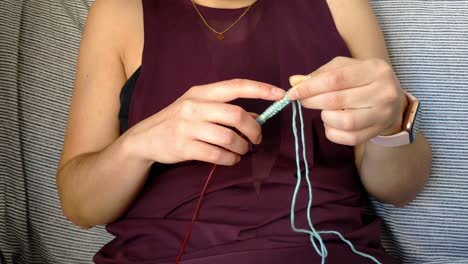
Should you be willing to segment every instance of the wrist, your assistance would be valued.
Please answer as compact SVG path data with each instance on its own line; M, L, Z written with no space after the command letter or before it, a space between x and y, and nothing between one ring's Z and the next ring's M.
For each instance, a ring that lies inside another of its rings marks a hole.
M388 128L382 131L379 135L382 136L387 136L396 134L402 131L403 123L404 118L406 110L408 106L408 100L406 96L402 93L400 101L401 101L399 110L398 117Z
M129 161L149 169L153 164L154 160L148 158L142 155L141 149L138 145L137 137L131 133L126 133L120 137L117 141L119 152L124 162L125 161Z

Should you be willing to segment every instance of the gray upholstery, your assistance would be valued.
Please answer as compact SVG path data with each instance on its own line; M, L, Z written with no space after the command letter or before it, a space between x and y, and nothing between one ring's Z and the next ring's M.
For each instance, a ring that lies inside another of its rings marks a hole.
M0 133L0 263L90 263L93 254L111 237L100 227L85 232L73 226L62 217L55 187L55 170L60 154L73 83L74 71L80 36L90 1L66 0L1 0L0 6ZM374 202L377 211L386 221L384 233L386 247L406 263L468 263L468 203L464 201L468 194L468 0L374 0L373 3L385 33L393 63L404 86L423 101L422 129L432 144L434 153L434 165L430 181L425 191L408 207L399 209Z
M385 34L394 66L404 87L421 99L423 104L422 121L422 130L432 145L433 153L433 162L432 175L425 191L409 206L403 209L398 209L382 205L377 206L380 215L385 219L386 227L387 247L400 256L405 263L468 263L468 173L468 1L450 1L446 0L418 1L381 0L373 2Z
M60 154L72 90L75 66L81 32L83 28L89 3L84 1L68 0L64 1L50 0L25 1L21 0L1 0L0 6L0 111L2 118L0 128L0 251L6 263L90 263L93 253L111 237L101 228L85 231L80 230L72 225L62 217L55 185L55 171Z

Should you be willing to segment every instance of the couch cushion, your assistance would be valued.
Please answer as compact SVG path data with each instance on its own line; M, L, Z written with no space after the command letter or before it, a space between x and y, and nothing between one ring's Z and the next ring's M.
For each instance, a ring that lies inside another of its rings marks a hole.
M89 5L86 1L66 0L37 0L33 1L11 0L1 0L0 6L0 111L2 118L0 125L0 250L4 263L90 263L94 252L111 238L101 227L86 232L71 225L62 215L55 185L55 171L60 155L73 85L76 60L80 38Z
M394 66L404 87L422 100L422 130L431 143L433 152L433 162L432 175L425 191L409 206L403 209L399 209L376 203L378 212L386 222L385 228L386 246L406 263L468 263L468 172L468 0L462 0L374 0L373 4L382 26Z
M90 263L93 254L111 238L101 227L87 231L79 230L62 217L55 185L55 171L60 155L72 89L76 59L80 37L90 0L37 0L33 1L15 0L1 0L0 6L0 113L3 117L0 123L0 253L1 263ZM468 0L374 0L373 3L383 28L394 65L404 86L423 101L422 129L432 144L434 155L432 176L426 189L408 208L398 209L375 202L376 209L386 222L384 233L386 247L406 263L468 263L468 203L464 200L468 195L468 9Z

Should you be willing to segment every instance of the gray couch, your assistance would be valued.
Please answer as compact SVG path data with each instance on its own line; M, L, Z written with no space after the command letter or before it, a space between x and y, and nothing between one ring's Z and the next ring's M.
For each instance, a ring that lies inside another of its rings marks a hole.
M62 217L55 187L55 170L60 154L72 89L75 65L80 36L90 1L66 0L1 0L0 5L0 113L2 117L0 124L0 263L90 263L94 253L111 238L101 227L84 232L73 226ZM405 263L468 263L468 193L468 0L374 0L373 4L384 31L395 68L404 86L423 101L422 129L432 144L434 159L431 179L425 191L408 207L400 209L374 202L376 212L386 220L383 232L385 247Z

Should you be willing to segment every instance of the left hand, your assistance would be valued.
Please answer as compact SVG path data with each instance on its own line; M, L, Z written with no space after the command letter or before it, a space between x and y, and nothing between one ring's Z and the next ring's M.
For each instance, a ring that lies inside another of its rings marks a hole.
M324 123L326 135L329 140L339 144L354 146L359 145L378 135L391 135L401 131L403 115L407 105L407 101L399 82L391 66L385 60L377 59L362 60L342 57L337 57L308 76L295 75L290 78L292 88L289 93L289 97L293 100L299 100L305 108L322 110L321 116Z

